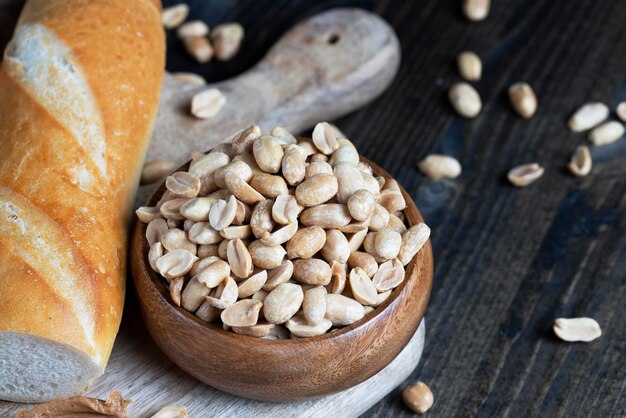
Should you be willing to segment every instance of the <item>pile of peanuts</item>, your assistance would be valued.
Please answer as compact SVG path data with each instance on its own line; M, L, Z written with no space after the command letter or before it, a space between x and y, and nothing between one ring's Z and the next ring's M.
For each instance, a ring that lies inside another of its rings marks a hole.
M355 146L347 139L339 138L332 126L324 122L316 125L311 139L298 140L284 128L276 127L266 136L254 125L237 133L207 154L194 152L188 171L179 171L168 176L165 183L167 189L155 207L140 207L136 212L139 219L147 224L146 237L149 247L148 260L151 268L168 282L172 301L208 323L221 322L224 328L243 335L275 339L310 337L356 322L385 301L405 277L405 267L429 238L430 230L423 222L406 229L404 217L405 201L397 182L374 174L370 166L361 162Z

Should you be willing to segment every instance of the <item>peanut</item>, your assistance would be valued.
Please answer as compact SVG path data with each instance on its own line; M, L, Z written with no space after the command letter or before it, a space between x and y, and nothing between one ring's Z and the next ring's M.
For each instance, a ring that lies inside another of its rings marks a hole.
M330 281L332 273L330 266L323 260L311 258L304 260L300 259L293 261L294 270L293 272L293 276L298 282L306 284L317 285L328 285Z
M339 294L330 293L326 295L327 308L325 318L331 321L333 326L344 326L349 325L361 319L365 314L364 306L355 300Z
M287 283L283 283L270 292L265 299L263 303L263 315L268 322L276 324L281 324L293 317L300 308L303 301L304 295L301 287L295 284Z

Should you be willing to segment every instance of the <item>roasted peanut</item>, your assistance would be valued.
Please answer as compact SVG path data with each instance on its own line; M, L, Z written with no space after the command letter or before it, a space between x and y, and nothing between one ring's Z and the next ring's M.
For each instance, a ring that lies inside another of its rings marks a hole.
M162 218L159 208L155 207L142 206L138 208L135 212L139 220L144 223L148 223L155 219Z
M197 273L194 277L200 282L204 284L209 288L214 288L218 286L224 282L230 275L231 270L229 264L222 260L216 260Z
M320 161L311 162L306 166L305 175L307 179L319 174L333 174L333 169L328 163Z
M402 238L399 233L389 228L384 228L375 234L374 243L374 248L377 255L387 260L394 258L398 255L402 242Z
M185 281L185 277L177 277L172 279L170 283L170 296L172 300L176 306L180 306L180 301L181 293L183 289L183 285Z
M179 249L184 249L192 253L192 255L196 255L197 248L195 243L191 242L188 237L186 232L177 228L173 228L165 232L161 237L161 242L164 248L169 251L173 251Z
M402 236L402 242L398 256L399 261L401 262L403 266L406 266L419 250L421 249L428 239L430 235L430 228L423 223L418 223L407 230Z
M201 244L203 245L198 245L197 250L197 256L201 259L203 259L212 256L217 256L218 254L218 245L216 244Z
M297 222L297 216L303 209L303 207L299 205L295 197L291 195L281 195L276 198L271 211L273 220L280 224L288 224Z
M273 269L280 266L286 253L285 249L279 245L265 245L259 239L251 243L248 248L254 265L262 269Z
M149 246L152 246L155 242L159 242L161 240L161 236L165 234L169 229L166 219L154 219L147 224L146 231L146 238Z
M200 179L194 174L187 172L177 172L167 177L165 184L168 190L177 195L185 197L193 197L197 196L201 186Z
M250 225L235 225L224 228L222 231L219 231L220 235L225 239L229 240L240 239L244 239L248 238L252 235L252 231Z
M337 229L347 225L351 222L351 217L346 206L339 204L328 203L305 209L301 214L300 221L304 226L318 226L327 229Z
M274 204L271 199L267 199L257 204L252 212L250 220L250 224L252 231L256 238L262 238L268 236L272 231L274 227L272 220L271 212Z
M213 322L220 318L221 310L211 305L208 301L204 300L198 308L195 313L196 316L202 320L209 323Z
M265 284L267 280L268 275L266 270L262 270L239 283L238 289L238 296L241 300L250 296L251 296L262 289Z
M294 337L310 337L325 334L333 325L330 320L322 318L322 319L314 323L309 322L304 316L299 315L295 315L284 324Z
M171 220L184 220L185 218L180 212L180 208L189 200L185 198L175 198L164 202L160 207L160 212L162 216L166 219Z
M354 269L358 267L364 270L370 278L374 276L378 270L378 265L376 261L373 256L365 252L356 251L351 253L348 262L349 266Z
M553 329L556 335L562 340L570 342L590 342L600 337L602 333L600 326L594 319L585 317L579 318L560 318L554 321Z
M181 299L181 304L183 308L191 312L195 312L205 300L206 295L208 294L211 289L205 284L198 281L195 276L187 284L184 288L182 292Z
M332 128L327 122L323 122L317 124L314 129L312 135L312 140L317 149L326 155L330 155L339 147L334 130Z
M372 281L364 270L360 268L355 268L350 272L349 279L350 287L355 299L363 305L374 305L377 301L378 293L376 288Z
M213 295L211 295L211 291L206 297L206 300L212 305L219 309L225 309L233 305L237 301L238 293L238 288L237 284L234 279L230 277L226 277L226 278L214 291Z
M276 324L264 323L258 323L254 325L250 326L241 327L233 326L232 329L235 333L259 338L264 338L269 336L273 330Z
M353 145L344 145L336 149L329 160L329 164L334 167L336 165L343 162L358 165L360 158L358 153Z
M331 280L327 288L330 293L340 294L344 291L346 282L347 270L347 265L339 263L335 261L330 261L331 273Z
M250 185L252 187L264 196L268 198L274 198L280 195L288 195L288 187L283 177L264 173L253 175Z
M358 167L351 163L343 162L338 164L334 167L333 171L337 179L338 185L337 198L340 203L347 203L350 197L358 190L365 188L362 174Z
M267 280L264 286L263 285L263 290L269 292L276 288L280 284L288 282L291 278L293 274L293 263L289 260L283 260L279 267L269 270Z
M326 202L336 195L338 188L337 178L333 175L329 174L320 174L309 178L297 186L295 196L299 204L306 207L316 206Z
M208 119L217 115L226 103L226 98L222 92L215 88L211 88L196 94L192 97L191 106L191 114L197 118L202 119ZM196 55L196 59L201 63L200 59L205 60L210 60L211 46L205 38L194 38L185 41L185 44L190 46L192 48L197 48L198 55Z
M264 172L272 174L276 173L280 170L283 156L284 153L279 141L277 139L270 136L263 136L256 139L253 144L253 154L258 165Z
M376 204L374 208L373 213L370 220L369 227L370 230L375 232L380 230L387 226L389 219L389 213L381 204Z
M304 297L302 305L303 314L309 324L317 324L324 319L326 311L326 296L327 292L325 288L321 286L317 286L308 290L304 293Z
M316 226L299 229L292 238L286 243L286 253L288 258L291 259L297 258L306 259L310 258L323 248L326 240L326 235L323 228Z
M338 230L333 229L326 231L326 239L321 251L322 255L328 262L335 261L343 264L347 263L351 250L346 236Z
M300 308L302 304L304 296L302 289L299 285L288 283L283 283L270 292L265 299L263 303L263 315L268 322L276 324L281 324L292 318Z
M194 222L199 222L208 221L210 209L215 200L204 197L198 197L189 200L182 205L179 210L182 216L186 217L185 218Z
M295 136L289 132L286 128L280 126L276 126L270 131L270 135L278 139L280 143L288 148L289 145L297 144L297 140Z
M325 318L331 321L333 326L344 326L349 325L361 319L365 314L364 306L355 300L339 294L330 293L326 295L327 307Z
M401 284L405 277L405 271L401 263L398 259L394 259L385 262L380 265L373 279L373 282L376 288L380 293L396 287Z
M366 189L359 189L348 199L347 206L352 218L358 221L364 221L372 215L374 211L376 203L374 195Z
M242 239L235 239L228 242L227 247L227 257L232 273L239 278L247 278L253 273L253 265L251 256L248 250L241 240Z
M153 271L158 272L159 272L159 270L156 264L156 261L162 256L164 252L162 244L159 242L155 242L150 248L150 249L148 253L148 260L151 267Z
M223 311L220 316L223 323L228 326L235 327L249 327L255 325L258 320L259 313L264 303L249 299L244 299L235 303Z
M255 205L265 199L263 195L258 192L245 181L237 175L230 175L225 177L225 182L228 189L237 199L243 202L248 204Z
M162 22L166 30L175 28L179 26L186 20L189 13L189 7L186 3L181 3L176 5L168 7L163 9L162 16Z
M282 162L282 173L287 183L293 186L297 185L304 179L306 171L305 161L306 159L306 154L304 150L297 145L293 144L286 149Z
M238 23L226 23L216 26L211 32L211 40L215 50L215 55L218 60L225 61L232 59L238 53L244 34L244 28Z
M406 405L413 411L419 414L423 414L431 408L434 402L434 397L429 387L424 382L417 382L417 383L404 389L402 393L403 399Z
M269 245L279 245L283 244L288 241L294 236L298 229L298 222L293 223L282 226L278 229L274 230L273 232L264 234L260 239L264 244Z
M317 285L328 285L330 281L332 273L330 266L323 260L311 258L311 259L302 260L300 259L293 261L294 270L293 272L293 276L298 282L306 284Z
M222 237L219 232L212 228L208 222L196 222L190 229L188 233L189 239L192 243L205 245L210 244L216 244L222 241Z

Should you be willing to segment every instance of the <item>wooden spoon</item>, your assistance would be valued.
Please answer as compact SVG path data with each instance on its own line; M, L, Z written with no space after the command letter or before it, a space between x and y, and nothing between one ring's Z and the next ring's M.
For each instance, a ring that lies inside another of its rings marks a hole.
M282 126L296 134L320 121L331 120L350 112L373 100L387 88L397 72L400 61L400 49L398 40L392 28L379 16L360 9L334 9L317 15L298 24L284 35L256 66L235 78L205 86L191 85L166 75L157 119L146 160L165 159L181 164L190 157L191 152L211 148L236 131L252 124L258 124L264 133L276 126ZM190 101L194 94L212 87L219 89L226 97L226 104L216 116L205 120L198 119L190 115ZM136 203L143 203L155 186L141 186Z

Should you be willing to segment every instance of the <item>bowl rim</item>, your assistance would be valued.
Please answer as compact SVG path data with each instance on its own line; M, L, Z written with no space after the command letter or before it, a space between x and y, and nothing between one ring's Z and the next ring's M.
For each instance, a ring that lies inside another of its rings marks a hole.
M392 305L397 301L400 295L404 293L410 280L418 280L419 274L426 275L429 282L429 290L424 297L426 305L423 311L427 309L432 285L433 273L432 269L415 271L420 263L432 250L429 238L424 245L405 267L405 280L393 290L389 297L381 304L358 321L330 332L316 336L303 338L269 339L255 337L228 331L212 323L208 323L199 318L193 313L188 311L181 306L176 306L171 299L169 289L164 285L165 280L160 277L149 267L148 256L148 245L145 235L147 224L140 221L135 218L136 224L131 242L136 243L139 239L140 245L132 245L131 252L141 251L140 257L135 257L140 263L140 274L145 273L166 306L180 316L182 320L192 321L196 325L209 332L215 332L222 337L238 340L245 344L257 346L318 344L323 341L338 340L344 338L349 338L351 334L356 333L362 328L370 324ZM409 227L424 221L422 215L417 206L405 189L398 183L402 194L407 204L404 210ZM359 154L360 161L370 166L375 174L383 176L386 180L393 179L391 175L375 163ZM147 200L146 206L155 206L166 189L164 180L154 191ZM188 170L191 160L189 160L172 172ZM410 205L415 209L415 219L410 219L409 214L405 212Z

